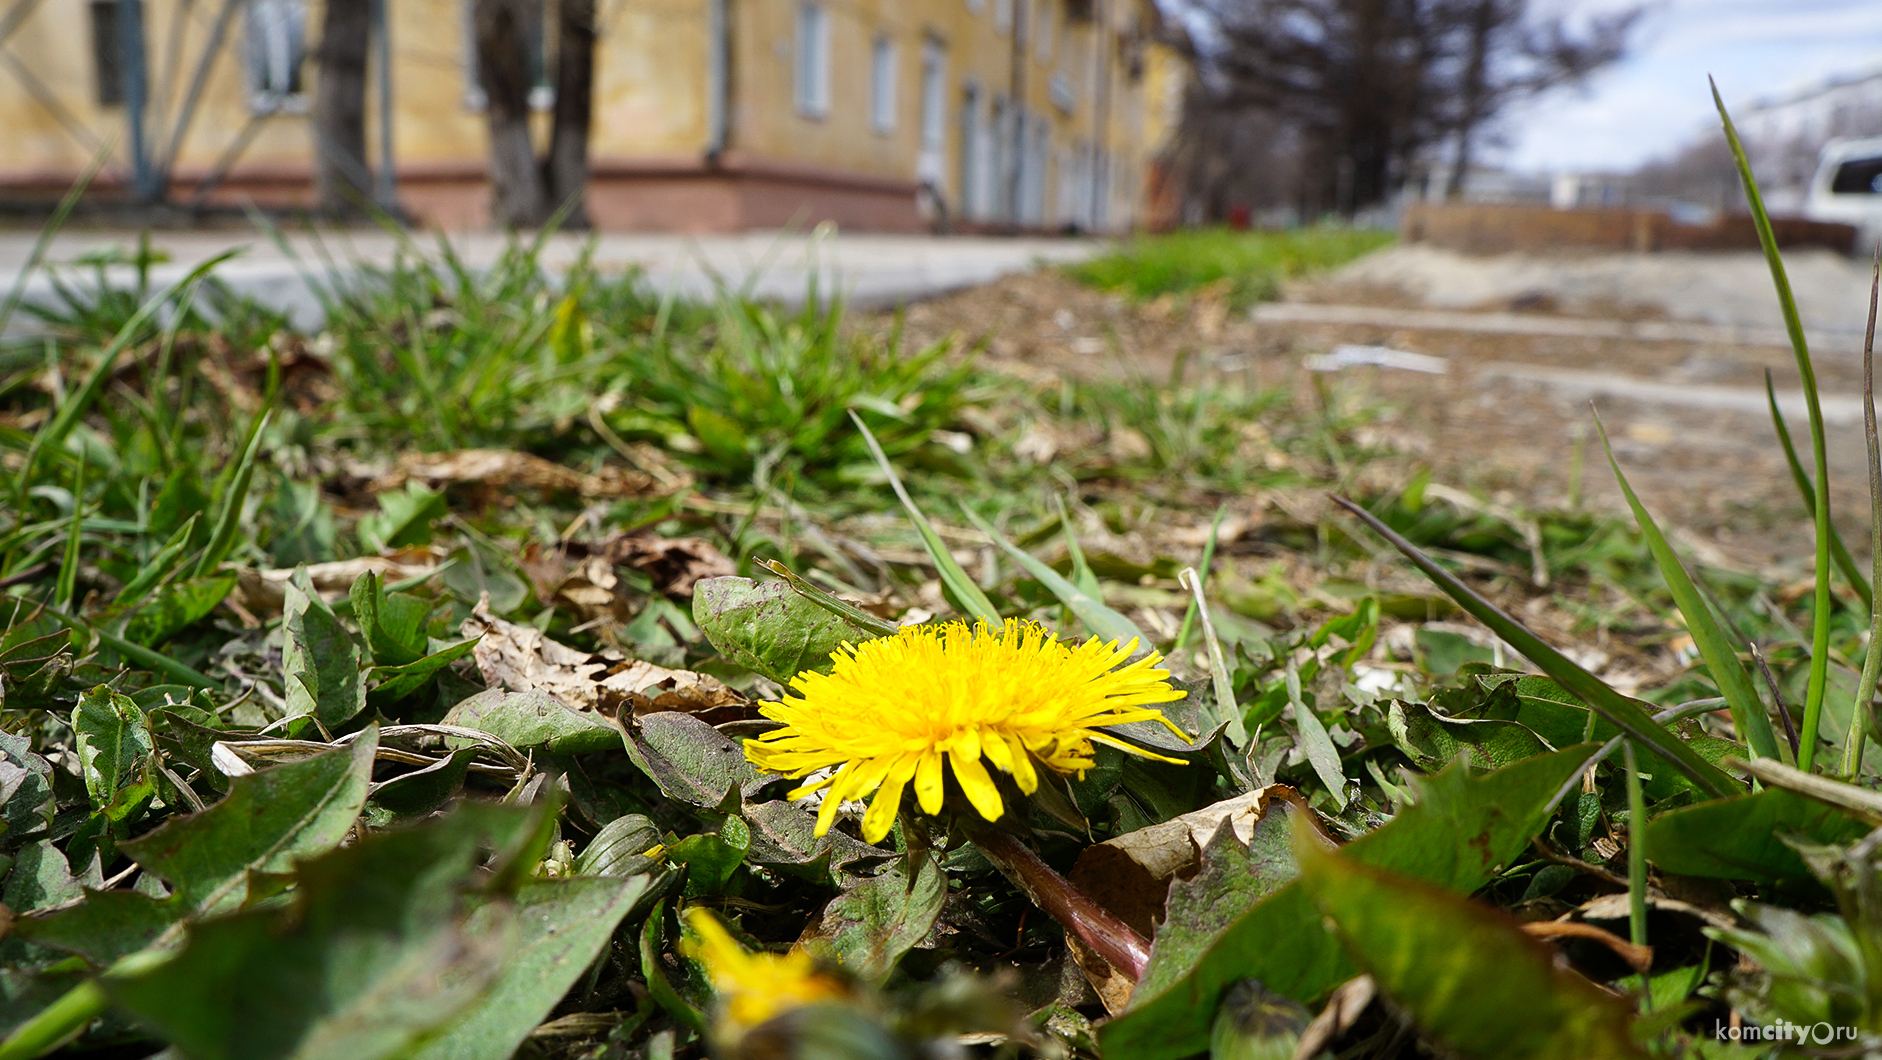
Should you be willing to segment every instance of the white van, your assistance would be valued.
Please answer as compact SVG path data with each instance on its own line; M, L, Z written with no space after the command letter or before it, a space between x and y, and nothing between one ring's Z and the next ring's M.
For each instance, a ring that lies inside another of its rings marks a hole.
M1821 151L1819 165L1804 206L1804 216L1812 220L1850 224L1859 229L1855 251L1859 257L1868 257L1877 239L1882 237L1882 138L1831 140Z

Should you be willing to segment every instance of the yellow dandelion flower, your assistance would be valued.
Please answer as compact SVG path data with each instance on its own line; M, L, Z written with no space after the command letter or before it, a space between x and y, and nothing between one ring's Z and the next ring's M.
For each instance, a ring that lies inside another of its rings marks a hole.
M682 942L682 952L702 963L722 1007L720 1033L734 1038L746 1031L790 1010L815 1003L846 1000L850 994L841 982L816 970L811 955L798 949L783 955L746 952L711 912L694 906L685 911L686 924L694 936Z
M760 704L761 714L784 725L745 743L747 759L761 769L798 779L825 768L838 767L833 775L796 788L790 799L827 789L815 827L820 836L831 826L840 803L876 792L863 821L863 838L874 843L888 834L905 788L912 781L921 809L932 815L942 809L945 760L970 803L989 822L1003 814L1003 801L982 759L1012 776L1020 791L1030 795L1039 785L1034 759L1061 774L1081 774L1093 764L1092 743L1104 743L1138 755L1170 761L1096 731L1101 727L1148 720L1158 721L1183 736L1152 704L1179 700L1187 694L1171 687L1155 653L1120 667L1137 645L1093 640L1072 648L1035 623L1008 620L1002 629L954 623L916 626L833 653L834 669L827 675L806 671L791 680L799 698Z

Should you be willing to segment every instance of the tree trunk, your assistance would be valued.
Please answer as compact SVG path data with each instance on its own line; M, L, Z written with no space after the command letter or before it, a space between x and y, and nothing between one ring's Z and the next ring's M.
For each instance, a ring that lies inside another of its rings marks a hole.
M546 195L540 166L535 156L529 129L530 78L522 46L524 39L519 6L511 0L475 0L474 29L480 82L486 97L486 116L490 142L490 180L493 188L492 221L501 228L538 226L546 217Z
M1500 13L1496 9L1497 0L1477 0L1470 16L1467 58L1459 90L1461 96L1452 169L1445 192L1446 200L1457 201L1462 199L1470 163L1475 130L1482 120L1488 85L1488 61L1493 34L1500 21Z
M557 34L555 80L556 97L544 182L548 190L547 205L551 212L567 207L563 226L582 230L591 227L584 200L589 175L588 158L592 113L595 44L597 36L596 0L559 0L557 7Z
M316 53L319 74L312 122L315 138L315 183L319 212L329 216L357 215L371 196L371 176L366 164L365 125L367 60L370 38L371 0L327 0L321 40Z

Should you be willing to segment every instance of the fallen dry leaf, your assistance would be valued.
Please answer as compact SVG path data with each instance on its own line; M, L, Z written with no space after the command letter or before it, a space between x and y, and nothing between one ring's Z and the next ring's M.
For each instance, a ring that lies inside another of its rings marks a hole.
M713 544L701 538L664 538L642 533L618 535L590 548L615 564L629 567L647 574L657 592L690 598L697 582L707 578L736 575L737 565Z
M1149 939L1163 916L1171 880L1192 876L1200 866L1201 852L1225 822L1245 845L1275 798L1292 803L1311 821L1315 820L1304 799L1291 787L1275 784L1085 848L1068 876L1073 885ZM1066 940L1079 967L1107 1010L1113 1014L1123 1011L1136 984L1118 973L1075 937L1068 935Z
M1201 851L1226 821L1239 841L1246 844L1273 799L1280 798L1305 809L1305 802L1291 786L1273 785L1096 844L1082 852L1068 877L1078 887L1146 937L1152 936L1162 916L1170 880L1192 876L1199 866Z
M372 572L388 583L429 576L438 570L446 556L443 550L425 546L405 548L389 554L306 565L306 569L315 589L329 602L343 598L361 575ZM230 595L231 604L257 615L279 614L283 606L285 588L296 568L262 569L248 568L237 570L238 583Z
M613 649L591 654L550 639L533 627L505 621L489 613L486 601L480 601L462 627L463 636L480 638L472 657L487 684L520 692L535 689L551 694L572 708L616 717L624 706L633 716L671 710L697 715L711 725L747 717L745 697L713 677L686 670L675 670L628 658Z
M366 489L375 493L396 489L415 479L435 488L456 485L473 485L492 492L505 493L528 490L546 494L574 494L589 498L660 495L674 491L675 486L664 485L646 471L609 465L592 475L579 472L532 454L500 449L470 449L439 453L410 453L401 457L396 468L373 478Z

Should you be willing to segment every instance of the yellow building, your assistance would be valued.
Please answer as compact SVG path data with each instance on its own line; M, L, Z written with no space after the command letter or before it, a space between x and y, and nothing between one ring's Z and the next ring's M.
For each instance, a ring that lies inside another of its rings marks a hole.
M882 230L1000 227L1124 230L1142 222L1153 160L1174 126L1186 65L1158 40L1159 16L1152 0L601 0L588 213L601 228L712 231L834 221L845 227ZM101 149L111 153L98 193L127 194L142 179L172 201L309 206L314 138L308 114L321 0L0 0L0 199L62 194ZM391 94L382 108L375 70L367 136L376 168L389 144L399 205L422 222L447 228L487 224L486 134L473 64L468 0L386 0ZM131 121L126 93L146 96L141 122ZM546 76L536 101L552 102ZM518 42L538 54L541 40Z

